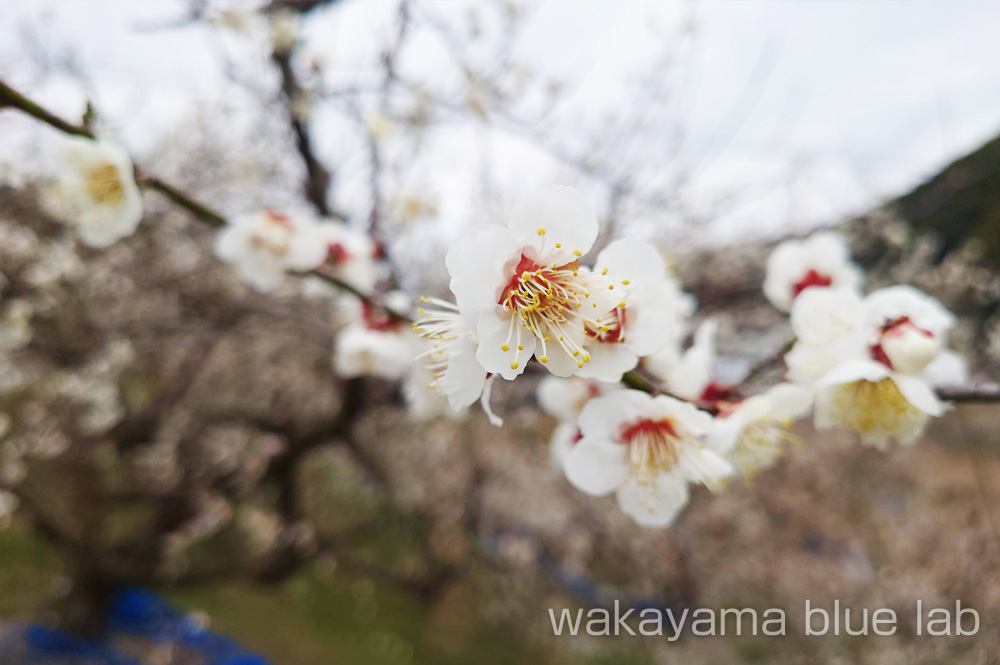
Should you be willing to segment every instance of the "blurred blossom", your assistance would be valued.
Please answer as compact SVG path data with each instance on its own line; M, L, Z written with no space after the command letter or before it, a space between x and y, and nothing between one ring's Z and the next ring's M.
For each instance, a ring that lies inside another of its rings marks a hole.
M812 392L806 388L786 383L771 387L768 391L737 403L719 413L712 436L715 447L723 452L744 476L751 477L771 467L784 454L787 443L795 440L787 429L794 421L806 415L812 406Z
M319 228L327 246L327 256L324 264L332 275L363 293L373 294L380 275L380 270L375 258L376 246L370 236L355 231L343 223L332 221L324 221Z
M91 247L107 247L134 233L141 219L143 207L141 194L134 178L134 169L130 158L123 148L113 143L80 137L61 137L61 176L52 191L51 202L55 212L65 221L75 227L82 242Z
M684 399L714 401L725 388L712 382L716 361L715 341L718 329L718 322L714 319L706 319L696 331L692 345L682 353L678 347L668 347L644 360L644 365L649 372L665 383L670 392Z
M410 370L413 358L416 353L417 343L407 322L395 318L386 312L363 302L356 302L349 305L354 311L350 324L337 335L334 353L334 369L338 376L349 378L368 375L393 380L401 379ZM409 297L398 291L389 294L384 302L392 311L403 312L409 311Z
M946 408L934 391L935 386L963 383L968 374L964 360L946 348L948 333L954 324L954 316L935 300L910 286L894 286L876 291L863 300L850 289L810 289L796 300L791 318L797 341L786 357L790 379L816 387L816 425L822 429L844 426L859 432L864 443L884 448L891 439L911 444L923 431L930 417L942 415Z
M851 262L850 249L842 236L831 232L815 233L805 241L786 241L779 244L767 259L764 293L774 306L785 312L790 311L794 300L804 289L818 287L846 288L858 291L862 285L863 277L859 268Z
M215 244L215 253L224 261L233 264L240 278L258 290L264 292L274 291L283 283L286 273L311 270L320 266L327 257L327 242L320 224L309 216L292 216L269 210L236 218L218 233Z

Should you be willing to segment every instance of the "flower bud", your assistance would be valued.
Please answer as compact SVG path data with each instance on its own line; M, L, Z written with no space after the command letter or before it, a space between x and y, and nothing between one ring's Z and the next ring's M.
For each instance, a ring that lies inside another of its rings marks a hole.
M918 328L911 323L905 322L894 326L884 333L881 343L882 350L894 370L904 374L916 374L922 371L935 357L939 348L939 344L932 334Z

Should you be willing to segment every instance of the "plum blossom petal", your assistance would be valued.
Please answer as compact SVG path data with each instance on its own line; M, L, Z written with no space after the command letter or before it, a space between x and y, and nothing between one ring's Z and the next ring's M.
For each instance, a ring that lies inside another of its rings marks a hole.
M902 395L912 405L931 416L937 417L943 414L945 410L945 405L937 396L932 388L924 381L917 377L893 373L891 377Z
M963 385L970 381L970 374L968 364L964 357L952 350L946 349L940 351L934 359L924 369L920 376L925 381L934 387Z
M658 477L655 483L640 482L635 476L631 477L618 489L617 500L620 508L642 526L654 528L663 528L672 524L688 501L689 495L687 484L683 479L674 474L666 473Z
M503 227L491 224L483 224L470 229L454 242L447 253L445 261L451 279L450 286L459 308L471 328L476 329L478 311L496 305L521 255L521 250L510 233Z
M501 306L495 305L482 310L479 315L478 334L479 343L476 358L487 372L498 374L507 380L513 380L523 372L531 355L535 352L536 340L534 336L525 332L517 320L505 315Z
M613 382L620 381L624 373L630 371L638 365L638 357L629 347L619 343L607 343L603 344L594 344L587 347L591 355L591 362L586 364L582 369L577 370L578 376L606 382Z
M564 458L564 470L567 478L574 487L591 496L604 496L614 491L624 482L627 475L626 455L628 448L594 439L588 439L585 435Z
M917 327L930 332L943 343L947 340L947 332L954 326L955 318L940 302L909 285L898 285L876 290L865 299L864 308L867 324L874 328L882 325L887 321L906 317Z
M630 283L639 286L658 284L666 280L666 270L662 258L653 246L646 242L632 238L625 238L611 243L599 253L595 262L595 268L599 270L608 269L609 276L616 280L627 279Z
M652 397L646 393L634 390L621 390L590 400L580 413L578 423L583 436L598 440L611 441L616 440L623 426L627 423L656 413Z
M803 241L791 240L779 244L768 258L763 289L766 296L776 308L786 312L792 309L793 303L800 294L822 287L828 287L858 291L862 281L861 271L851 262L849 247L841 235L830 232L820 232Z
M888 377L890 373L890 369L884 365L871 360L859 359L844 362L836 366L815 383L818 387L822 387L852 383L858 381L876 382Z
M547 265L562 265L573 262L581 255L589 251L597 237L598 224L594 208L588 199L575 188L558 185L550 185L539 189L530 194L513 208L507 227L527 256Z
M486 380L487 372L476 359L478 345L475 339L470 335L457 340L452 344L448 354L447 366L443 373L440 383L442 391L452 406L456 408L466 407L474 403L482 394Z

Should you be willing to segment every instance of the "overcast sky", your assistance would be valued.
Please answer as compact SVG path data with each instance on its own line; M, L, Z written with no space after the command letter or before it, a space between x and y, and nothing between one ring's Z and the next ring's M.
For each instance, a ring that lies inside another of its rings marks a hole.
M829 223L910 188L952 160L1000 132L1000 2L757 2L751 0L678 4L660 1L563 0L541 3L517 45L519 57L543 71L581 81L575 94L592 100L595 108L627 103L610 92L658 46L649 28L662 26L666 35L692 16L698 34L685 58L686 80L679 109L691 138L691 153L705 165L690 195L710 197L728 188L770 183L726 212L726 229L771 231ZM114 1L93 0L1 0L0 5L0 77L31 87L46 102L70 115L83 99L75 81L62 79L41 84L25 67L17 36L29 23L55 52L70 48L91 81L103 112L113 119L128 146L140 152L151 125L164 126L181 117L192 101L216 95L221 75L212 31L204 26L163 32L141 32L135 28L178 16L185 4L172 0ZM347 0L309 25L309 46L346 71L364 61L390 31L391 5L380 0ZM511 150L506 167L515 191L555 176L552 166ZM0 161L30 129L0 117ZM438 13L463 13L468 3L433 3ZM460 178L443 187L442 196L457 196Z

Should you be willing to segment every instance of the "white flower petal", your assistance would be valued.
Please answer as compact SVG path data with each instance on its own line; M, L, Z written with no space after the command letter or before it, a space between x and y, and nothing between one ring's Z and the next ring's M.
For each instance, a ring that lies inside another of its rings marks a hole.
M946 349L938 352L937 356L921 373L920 378L931 386L954 386L966 384L970 381L970 376L968 364L964 357L954 351Z
M697 408L693 404L664 395L654 397L652 411L655 416L668 417L676 421L683 430L682 434L696 437L700 437L708 434L713 426L713 418L706 412Z
M508 230L500 226L489 224L483 224L470 229L453 243L446 256L445 262L450 276L450 287L456 298L456 302L472 329L477 326L476 316L480 310L496 305L521 256L520 248Z
M911 404L929 415L937 417L943 414L945 410L945 405L937 396L932 388L919 377L909 376L896 373L892 373L891 378L901 393Z
M671 391L683 398L695 400L700 398L706 387L710 385L715 362L715 339L719 323L713 319L706 319L699 327L695 334L694 343L682 356L678 365L668 372L667 383Z
M673 523L688 501L689 494L686 482L674 474L664 473L657 478L655 483L641 483L631 476L626 483L620 487L617 496L619 507L642 526L653 528L664 528Z
M638 363L638 357L625 344L610 342L606 343L596 342L587 346L587 350L591 356L591 361L576 372L578 376L608 382L616 382L621 380L623 374L635 368Z
M647 393L636 390L620 390L592 400L582 409L578 421L580 429L584 436L596 440L611 442L616 441L624 425L655 413L653 398Z
M954 325L955 317L935 299L908 285L898 285L877 290L869 295L864 302L865 315L869 326L873 329L883 325L887 321L907 316L915 326L930 332L943 343L946 341L948 332Z
M889 376L891 372L888 367L872 360L850 360L839 364L821 377L815 384L820 387L826 387L850 383L863 380L871 382L877 382Z
M574 487L591 496L601 496L611 493L623 483L627 475L627 467L626 462L627 446L597 442L583 437L565 457L563 467L567 478Z
M599 253L594 268L599 271L607 267L609 276L618 281L625 279L629 280L631 286L642 287L659 285L666 279L666 270L662 258L657 250L647 242L632 238L625 238L611 243Z
M783 383L773 386L764 394L771 406L771 412L776 420L794 420L802 417L812 408L813 398L813 391L805 387L788 383Z
M502 306L495 305L484 309L480 312L478 330L479 346L475 357L487 372L501 375L504 379L512 380L522 373L535 350L536 338L522 328L520 323L509 314L504 314ZM519 331L520 342L524 349L517 349ZM506 343L508 350L502 351Z
M676 306L668 294L668 287L662 284L649 287L630 288L626 298L624 343L636 356L643 357L653 355L680 338L682 334Z
M711 488L716 488L718 481L735 475L735 468L722 454L708 447L699 447L687 446L681 450L679 462L679 469L682 475L692 482L704 483Z
M483 391L487 373L476 359L478 344L470 334L454 341L449 347L447 366L440 381L441 389L451 406L457 409L469 406L479 399Z
M573 262L577 257L573 252L578 251L584 254L589 251L597 237L598 224L593 205L583 194L574 188L557 185L550 185L535 191L513 208L507 227L520 246L531 250L524 250L528 257L545 265L562 265ZM544 229L544 234L539 236L539 229Z

